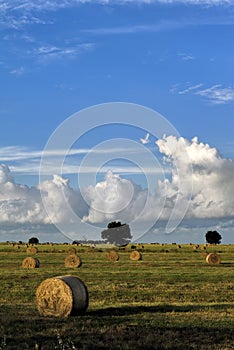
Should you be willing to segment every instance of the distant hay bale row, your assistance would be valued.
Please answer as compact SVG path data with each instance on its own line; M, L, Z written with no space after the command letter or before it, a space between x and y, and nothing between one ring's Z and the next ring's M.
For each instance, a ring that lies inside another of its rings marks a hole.
M30 257L28 257L24 259L22 263L22 267L24 268L31 269L35 268L39 268L40 264L39 260L36 258Z
M89 300L87 287L85 285L80 279L74 276L69 275L67 276L59 276L47 279L42 282L39 286L36 291L36 295L37 307L40 315L44 316L65 317L72 315L79 315L84 314L88 306Z
M221 263L221 259L220 256L215 253L211 253L207 255L206 258L206 262L210 265L219 265Z
M78 256L75 254L70 254L72 255L68 255L65 260L65 267L74 268L76 268L81 267L82 263L82 259Z
M116 262L119 260L119 255L116 251L112 250L111 250L108 255L108 259L111 261Z
M139 251L135 250L136 251L131 252L130 257L130 259L134 261L138 261L142 260L142 255Z
M70 247L68 251L70 255L76 254L76 248L75 247L71 247L71 249Z
M29 246L26 251L28 254L37 254L38 252L38 248L33 246Z
M134 261L138 261L142 260L142 255L139 251L135 250L133 251L132 251L130 255L130 259ZM117 252L113 250L111 250L108 255L108 258L110 261L117 262L119 259L120 258L118 252Z

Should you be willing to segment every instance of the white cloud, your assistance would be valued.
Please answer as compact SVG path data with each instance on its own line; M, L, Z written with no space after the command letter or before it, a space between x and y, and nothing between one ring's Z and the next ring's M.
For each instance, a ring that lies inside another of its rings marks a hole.
M234 0L59 0L61 1L53 0L24 0L22 3L22 0L0 0L0 8L2 15L0 21L0 25L5 28L10 28L18 30L29 24L39 24L44 25L53 22L40 18L44 13L69 8L73 8L86 5L87 4L93 4L103 6L121 6L128 5L135 6L142 5L149 6L157 4L171 5L172 4L180 4L202 6L230 6L234 5ZM133 30L136 31L142 30L136 26ZM117 28L117 31L122 30Z
M75 212L82 216L85 215L86 207L78 191L76 191L70 187L68 180L55 175L52 180L47 180L43 182L38 186L32 187L16 184L12 175L9 169L6 165L0 165L0 221L9 224L37 223L42 224L47 224L52 222L55 224L67 219L68 215L66 202L70 202ZM45 211L42 199L47 203L47 212Z
M190 93L190 92L198 89L204 85L201 83L199 84L197 84L193 86L191 86L185 89L178 92L180 94L185 94Z
M28 52L28 54L32 54L41 61L44 62L48 62L54 60L66 58L75 58L79 55L85 52L93 50L95 48L96 44L92 43L84 43L74 46L68 46L68 45L61 47L56 46L52 45L48 45L40 46Z
M56 174L52 180L47 180L34 187L23 186L15 183L9 168L5 165L0 165L0 223L11 224L48 224L52 223L67 225L72 224L72 218L71 211L86 223L90 223L94 225L106 225L108 221L117 220L127 222L131 225L136 221L147 227L148 223L156 223L156 227L164 228L174 208L176 208L175 215L179 216L181 212L180 208L185 205L188 209L181 227L207 227L214 223L222 227L233 227L234 219L234 160L222 158L217 149L198 141L196 137L190 141L181 137L166 136L155 143L168 162L172 163L172 175L158 181L155 176L155 191L149 193L147 189L143 189L131 180L124 179L119 175L108 171L105 180L89 186L82 189L81 193L71 187L68 180ZM47 213L42 203L42 198L46 205ZM191 193L191 180L193 184L193 188ZM189 169L192 164L192 175ZM81 198L83 193L86 202ZM189 157L184 157L186 152ZM180 185L183 178L183 186Z
M199 84L187 86L187 87L181 90L179 89L181 85L177 84L170 89L171 93L177 93L181 95L189 94L191 93L195 95L198 95L204 98L208 102L212 104L226 104L234 102L234 86L232 86L226 87L220 84L216 84L210 87L206 88L204 88L204 84L200 83Z
M77 6L84 4L88 4L113 5L119 5L130 4L134 5L143 4L147 5L161 3L166 4L179 3L195 5L208 5L212 6L221 5L233 5L233 0L59 0L61 1L53 0L43 0L39 2L36 0L25 0L22 4L22 0L2 0L0 3L0 9L3 11L23 11L21 10L30 11L46 11L54 11L61 8L65 8Z
M180 52L182 53L178 53L178 57L183 61L186 61L195 60L195 57L190 53L184 53Z
M25 72L25 68L21 66L21 67L11 70L10 73L11 74L18 76L20 76L24 74Z
M143 209L147 196L148 190L142 190L140 186L135 185L132 181L120 178L122 177L109 171L106 176L105 181L98 183L94 186L90 186L84 190L84 196L90 207L88 216L87 216L82 219L86 222L97 223L101 223L112 220L132 221L140 214Z
M137 154L138 158L142 156L144 157L144 149L142 149L142 154L133 147L127 149L119 147L109 148L88 149L84 148L74 148L69 150L57 149L48 151L38 150L31 150L27 148L19 146L0 147L0 163L7 163L14 174L34 175L38 175L40 170L42 175L49 175L57 173L60 173L64 175L68 174L87 173L96 173L97 171L95 164L87 166L80 167L82 157L91 152L95 155L95 160L98 159L100 164L102 164L102 157L110 153L113 159L120 158L126 159L130 155ZM115 173L124 174L141 174L142 170L138 167L130 164L128 166L119 164L115 164L110 166ZM150 164L144 168L144 172L148 174L161 174L161 169L160 167L156 169ZM62 170L55 167L58 158L64 159L64 162ZM107 164L100 169L99 173L105 173L111 168ZM40 163L42 155L44 159L43 164L43 169L40 169ZM170 169L164 167L164 172L170 172Z
M160 151L170 158L173 164L177 163L185 181L190 174L187 172L188 164L188 160L184 156L184 152L183 148L185 143L187 153L189 157L193 170L192 179L188 178L188 181L193 180L193 189L192 196L187 216L191 218L216 218L220 217L224 218L232 217L234 210L234 199L232 195L234 187L234 161L229 159L222 158L216 149L211 147L207 144L199 143L197 137L191 141L181 138L177 140L173 137L169 137L162 140L157 141ZM166 182L160 184L167 187L167 191L173 195L179 190L179 180L175 166L174 169L171 182ZM187 200L189 195L185 186L184 192L180 194L182 200Z
M232 102L234 102L234 86L228 87L224 87L220 84L219 84L209 87L209 88L197 91L196 94L206 98L210 103L215 104L224 104Z

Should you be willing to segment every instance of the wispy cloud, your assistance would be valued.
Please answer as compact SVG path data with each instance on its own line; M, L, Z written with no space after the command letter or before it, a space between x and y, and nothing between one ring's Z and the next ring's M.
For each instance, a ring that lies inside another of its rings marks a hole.
M2 0L0 3L0 9L3 10L20 11L24 10L29 11L43 11L47 10L54 11L58 9L72 7L84 4L88 4L113 5L122 5L127 4L136 5L143 4L148 5L160 3L164 4L179 3L195 5L208 5L212 6L223 5L233 5L233 0L59 0L61 1L53 0L43 0L39 2L36 0L24 0L22 3L22 0Z
M95 164L87 166L80 167L83 157L89 153L95 154L95 162L96 160L101 164L105 164L106 161L103 161L103 155L105 159L107 153L112 155L114 159L128 159L129 154L137 154L137 157L144 156L144 148L142 148L142 155L140 154L138 146L136 151L135 147L129 148L122 148L120 147L91 149L87 148L76 148L68 150L63 149L47 150L31 150L27 148L19 146L0 147L0 164L3 163L8 165L13 173L23 174L38 175L40 168L40 163L43 156L43 169L40 170L43 175L49 175L59 173L62 171L62 174L77 174L78 172L85 173L93 173L97 172L97 167ZM107 172L110 168L114 171L123 174L137 174L143 172L136 166L127 164L125 165L119 164L114 164L110 166L103 166L99 172L103 173ZM162 168L155 169L155 164L152 168L150 164L144 171L148 173L160 173ZM64 163L62 167L56 168L56 164L60 164ZM58 161L58 159L62 159L62 161Z
M10 71L10 75L11 74L18 76L23 75L25 72L25 68L24 67L21 67L14 69Z
M204 84L200 83L199 84L187 86L187 87L181 90L181 86L178 84L179 85L174 85L170 90L171 93L177 93L181 95L192 94L201 96L205 98L205 100L212 104L226 104L234 102L234 86L230 86L226 87L220 84L216 84L210 87L206 88L205 89Z
M177 54L179 58L183 61L186 61L195 60L195 58L191 53L187 53L181 52Z
M174 30L188 27L205 26L230 26L234 25L234 18L230 16L230 17L219 18L215 17L209 17L201 19L202 18L182 18L175 20L162 20L156 23L146 24L136 24L125 26L108 27L88 28L81 29L81 33L85 33L93 35L110 35L133 34L147 32L151 33L158 32ZM187 53L179 53L180 58L185 61L195 59L194 55Z
M75 46L60 46L62 47L51 45L43 45L33 49L31 53L41 61L47 62L51 60L53 60L65 58L74 58L83 53L87 51L89 51L93 50L96 46L96 44L92 43L85 43Z
M226 104L232 102L234 102L234 86L228 87L223 87L222 85L218 84L210 87L209 88L197 91L196 94L206 98L207 100L213 104Z
M234 6L234 0L59 0L61 1L53 0L40 0L42 1L34 0L0 0L0 10L2 14L0 21L0 28L10 28L18 30L27 25L32 24L42 24L53 23L43 16L47 12L56 11L67 8L73 8L86 5L87 4L91 4L103 6L122 6L126 5L137 6L141 5L150 6L159 4L164 5L179 4L201 6ZM99 30L100 34L107 34L107 30ZM116 27L115 32L118 33L122 30ZM139 28L135 27L135 31L141 29L139 25ZM126 26L124 30L130 30Z
M178 92L180 94L186 94L198 89L204 85L201 83L199 84L197 84L193 86L191 86L185 89Z

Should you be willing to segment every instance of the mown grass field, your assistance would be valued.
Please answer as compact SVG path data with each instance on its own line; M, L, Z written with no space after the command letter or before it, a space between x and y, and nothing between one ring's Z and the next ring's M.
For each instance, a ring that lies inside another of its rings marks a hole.
M206 264L203 250L194 251L193 246L183 245L179 248L174 245L145 245L142 252L143 256L142 261L130 261L130 250L119 251L120 258L119 262L110 262L107 257L108 249L96 249L89 251L87 247L76 247L78 255L82 257L83 265L79 268L64 268L64 261L68 253L69 245L37 245L39 251L36 255L40 262L40 269L23 269L20 264L27 255L25 246L18 248L5 244L0 244L0 349L52 349L199 349L234 349L234 245L225 246L207 247L208 252L215 251L221 255L222 263L216 267ZM42 317L38 314L35 296L36 289L45 278L69 274L79 277L87 286L89 293L89 307L85 315L65 318Z

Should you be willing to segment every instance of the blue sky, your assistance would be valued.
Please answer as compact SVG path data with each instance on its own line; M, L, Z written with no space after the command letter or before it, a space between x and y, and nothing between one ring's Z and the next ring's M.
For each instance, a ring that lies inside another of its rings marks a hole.
M234 1L209 0L205 1L190 0L166 1L133 1L94 1L64 0L58 1L0 0L0 20L1 42L0 65L1 84L0 111L1 128L0 149L0 163L8 165L16 183L30 187L38 185L38 168L42 152L53 131L71 115L93 105L110 102L128 102L142 105L159 112L177 129L179 134L189 141L197 135L200 141L218 149L223 158L234 158L234 124L233 117L234 95L233 69L234 65ZM74 156L74 165L78 166L83 156L94 146L114 137L126 137L136 141L145 136L146 131L131 127L111 126L85 134L73 148L84 150ZM145 181L133 172L128 174L128 165L126 172L122 171L122 176L145 188ZM151 142L145 146L161 159L163 155L159 153L154 144L155 137L151 135ZM126 166L126 161L115 159L115 166L119 168ZM66 174L72 181L72 187L76 187L74 177L77 171L75 166L73 174ZM228 225L228 238L234 232Z

